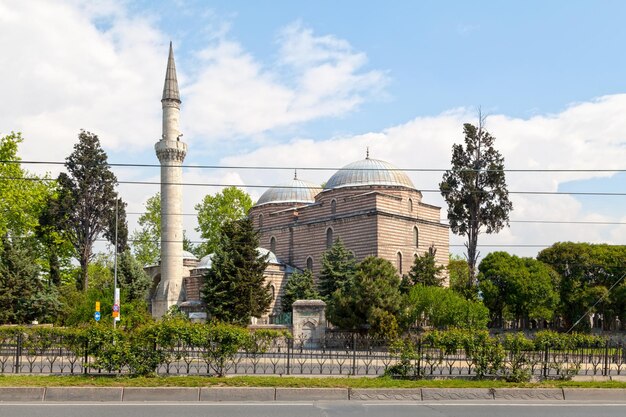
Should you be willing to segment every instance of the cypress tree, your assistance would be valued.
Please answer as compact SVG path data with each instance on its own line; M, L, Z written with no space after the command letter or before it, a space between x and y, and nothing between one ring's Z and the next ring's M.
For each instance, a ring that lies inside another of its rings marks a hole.
M322 259L322 267L319 278L318 285L318 290L323 300L328 302L336 290L343 287L351 278L355 274L357 263L352 253L347 250L340 239L338 238L328 251L324 252Z
M264 273L268 263L267 256L260 256L257 250L258 244L258 236L253 227L251 219L245 218L225 223L221 230L221 238L212 257L212 266L205 276L205 284L202 291L203 299L207 305L207 311L211 319L245 325L249 323L251 317L259 317L266 312L272 300L269 284L265 284Z
M319 295L315 287L312 274L310 270L306 270L302 272L294 272L289 278L285 287L284 294L282 298L282 310L285 312L291 312L293 303L298 300L310 300L319 298Z

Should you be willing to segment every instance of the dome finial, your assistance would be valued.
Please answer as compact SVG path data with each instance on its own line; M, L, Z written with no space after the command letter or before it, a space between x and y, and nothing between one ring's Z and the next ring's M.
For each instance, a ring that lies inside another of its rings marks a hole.
M297 169L294 169L294 180L297 180Z
M366 159L369 159L369 146L367 146L366 149Z

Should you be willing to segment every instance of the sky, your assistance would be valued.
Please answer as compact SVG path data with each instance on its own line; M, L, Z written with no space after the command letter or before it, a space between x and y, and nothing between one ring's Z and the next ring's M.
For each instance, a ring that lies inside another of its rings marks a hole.
M300 178L322 184L336 169L363 158L368 146L372 158L383 159L407 171L426 203L441 206L444 220L447 206L437 191L444 170L450 166L452 144L463 142L462 124L477 122L478 109L487 116L486 127L505 159L508 186L514 206L510 226L496 235L485 235L479 240L481 256L498 249L527 257L558 241L626 244L626 60L624 52L626 2L618 1L379 1L203 1L169 0L158 1L0 0L0 46L4 56L0 70L0 89L5 97L0 114L0 135L20 130L26 138L19 151L23 161L62 162L71 152L81 128L97 134L112 164L158 164L153 145L161 136L161 99L169 41L173 43L182 99L181 130L189 147L183 181L202 185L184 187L184 211L190 215L203 196L217 192L225 185L241 185L256 200L268 186L289 182L296 167ZM115 167L132 231L146 199L158 191L158 167ZM61 165L23 164L30 171L58 174ZM193 216L185 216L185 228L192 239L198 239ZM451 252L462 254L464 238L451 235ZM236 169L240 166L284 169ZM155 182L151 184L124 184L129 181ZM195 165L226 168L191 168Z

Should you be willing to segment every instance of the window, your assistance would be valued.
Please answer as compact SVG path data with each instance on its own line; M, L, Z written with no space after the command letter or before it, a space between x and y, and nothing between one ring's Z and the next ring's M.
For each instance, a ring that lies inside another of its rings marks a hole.
M263 226L263 214L260 214L258 220L259 228L262 228Z
M274 253L275 253L276 249L276 241L275 237L272 236L270 239L270 251Z
M419 231L417 227L415 226L414 225L413 232L413 243L416 248L420 247L419 246Z
M397 255L397 269L400 275L401 274L403 273L402 259L402 255L401 252L398 252Z
M411 212L413 211L413 202L411 198L409 198L408 201L408 211Z
M271 297L272 301L275 300L275 289L274 285L271 285L270 287Z
M336 214L336 201L334 198L331 202L331 214L334 215Z
M333 243L333 232L332 228L328 228L326 232L326 246L328 250L332 245Z
M309 256L306 261L306 268L310 271L312 271L313 267L313 261L312 257Z

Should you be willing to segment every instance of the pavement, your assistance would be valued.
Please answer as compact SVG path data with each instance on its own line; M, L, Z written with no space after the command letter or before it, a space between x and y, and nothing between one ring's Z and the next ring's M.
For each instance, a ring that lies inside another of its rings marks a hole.
M618 403L626 403L626 389L561 388L434 388L393 389L323 388L249 387L153 387L149 388L139 387L0 387L0 402L104 402L108 403L133 402L233 402L244 401L248 402L347 401L398 401L421 402L480 401L509 402L513 401L546 402L566 401L571 402Z

